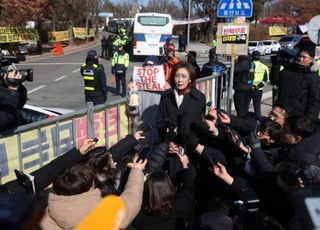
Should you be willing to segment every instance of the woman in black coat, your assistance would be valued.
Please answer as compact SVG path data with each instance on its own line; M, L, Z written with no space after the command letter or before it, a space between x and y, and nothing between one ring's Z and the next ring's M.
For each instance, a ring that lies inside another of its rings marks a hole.
M202 127L202 118L205 114L206 100L204 94L195 88L195 84L196 76L193 68L191 64L187 62L178 62L173 68L170 78L172 83L171 88L165 91L161 98L158 117L158 129L161 137L164 137L168 127L176 127L179 135L181 131L189 133L192 130L199 139L201 133L197 132L197 128Z

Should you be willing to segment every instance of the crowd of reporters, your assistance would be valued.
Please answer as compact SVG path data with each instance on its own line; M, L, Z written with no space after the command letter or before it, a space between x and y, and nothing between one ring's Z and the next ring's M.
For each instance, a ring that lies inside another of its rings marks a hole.
M295 198L297 193L307 192L318 195L320 180L320 166L319 123L317 119L319 114L317 80L310 76L302 76L315 81L311 86L317 88L307 91L307 101L302 101L304 113L297 113L300 109L287 100L277 100L267 117L258 116L254 113L243 110L236 116L207 104L205 96L195 88L195 81L199 74L190 62L180 61L171 67L167 80L171 87L161 94L155 127L160 137L157 142L145 140L147 136L147 130L138 131L133 135L129 135L107 150L104 146L98 146L95 139L88 139L78 148L72 149L43 167L31 173L35 181L21 177L2 186L1 190L6 193L17 194L28 192L36 194L37 200L29 205L35 210L41 209L35 203L42 203L41 208L45 210L45 214L38 226L44 229L71 229L76 227L105 196L116 194L124 201L127 211L120 224L120 229L280 229L306 229L305 221ZM241 84L248 84L248 80L242 80L250 71L250 66L239 74ZM20 226L20 222L14 219L5 223L7 229ZM280 77L298 66L286 66L278 73ZM200 74L216 63L215 54L211 54L212 60L202 70ZM20 78L18 73L7 74L7 78ZM147 147L147 154L142 154L144 147ZM238 64L247 59L240 57ZM220 70L226 67L218 63ZM283 90L279 95L287 94Z

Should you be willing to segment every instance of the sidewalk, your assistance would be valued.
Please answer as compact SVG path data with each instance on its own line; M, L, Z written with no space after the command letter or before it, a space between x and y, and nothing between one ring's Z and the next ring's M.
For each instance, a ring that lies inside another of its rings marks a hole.
M95 40L78 45L68 46L63 47L63 55L75 52L95 45L101 42L99 38L95 38ZM26 61L23 63L28 63L29 61L33 61L40 60L44 58L54 57L51 50L50 52L45 52L41 54L35 55L26 55Z
M185 60L186 59L185 55L186 56L188 51L196 51L197 53L197 59L200 64L202 61L202 59L206 59L206 61L204 63L208 61L208 57L209 49L212 48L208 45L204 43L194 42L190 42L188 46L187 47L186 52L181 52L181 53L176 51L176 53L177 57L181 60ZM178 48L178 43L174 45Z

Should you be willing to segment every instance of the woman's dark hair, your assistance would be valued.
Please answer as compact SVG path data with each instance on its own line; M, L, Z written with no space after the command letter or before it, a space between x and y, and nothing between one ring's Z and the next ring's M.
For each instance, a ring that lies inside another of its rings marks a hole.
M98 147L94 149L87 153L88 157L85 163L91 169L95 176L96 183L95 186L101 190L102 196L103 196L115 193L115 189L114 187L116 176L116 169L114 168L110 153L109 152L106 147Z
M88 166L80 164L79 165L75 165L68 169L61 175L55 178L53 182L53 190L55 194L60 195L64 195L68 196L80 194L89 191L91 187L92 188L94 180L94 175Z
M266 132L275 143L281 142L280 141L281 133L282 129L280 125L280 124L277 123L269 119L264 119L266 120L261 121L261 123L258 130Z
M286 118L284 126L284 132L287 133L291 134L295 136L299 136L303 138L309 137L315 133L316 127L314 121L306 117L302 117L295 116L291 117Z
M148 177L145 183L144 198L146 205L145 211L147 215L158 216L163 216L171 214L174 210L175 191L171 181L169 177L165 172L159 171L155 171Z
M186 69L188 71L191 82L189 83L189 87L195 87L196 75L194 68L190 63L185 61L181 61L174 65L172 70L170 76L171 87L174 88L175 84L174 78L177 71L182 68Z

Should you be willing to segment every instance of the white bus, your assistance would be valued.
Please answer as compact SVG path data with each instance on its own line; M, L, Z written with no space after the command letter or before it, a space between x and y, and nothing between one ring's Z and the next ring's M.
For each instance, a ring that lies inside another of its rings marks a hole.
M168 38L172 38L172 32L173 26L171 17L169 14L149 13L137 13L135 17L133 25L133 37L132 41L133 49L133 55L137 56L140 55L147 55L145 56L154 55L158 56L163 54L163 46Z

